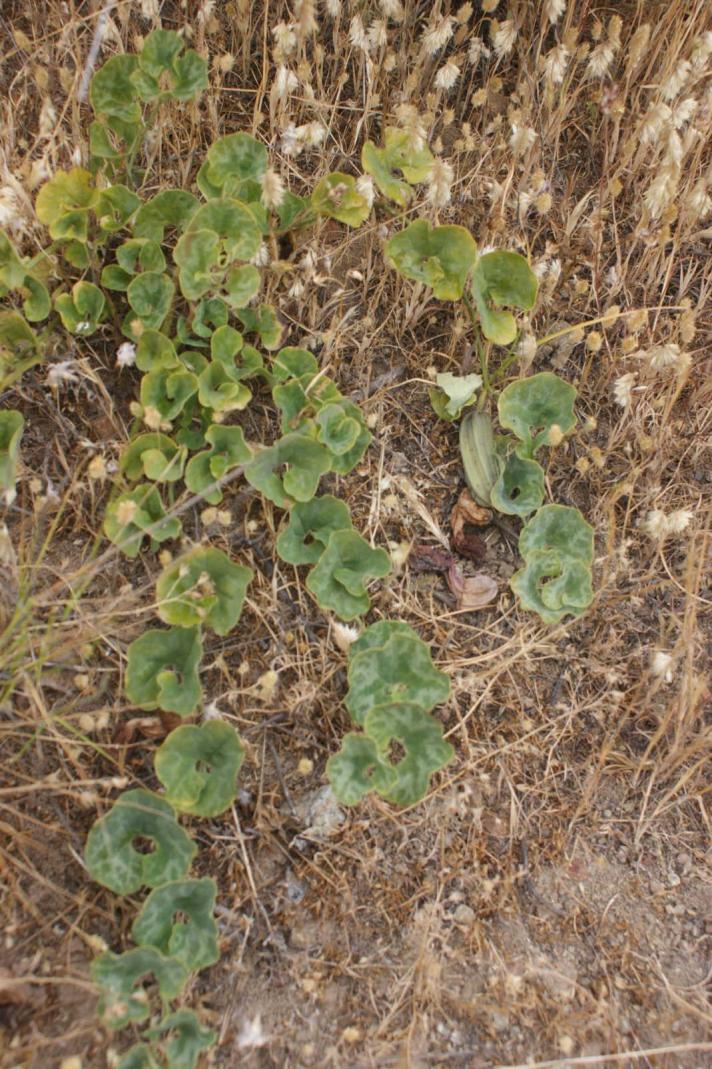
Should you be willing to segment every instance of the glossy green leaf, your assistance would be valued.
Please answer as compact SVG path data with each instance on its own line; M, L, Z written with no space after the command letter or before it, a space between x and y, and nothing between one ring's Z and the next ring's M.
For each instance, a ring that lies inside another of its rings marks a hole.
M127 297L129 304L144 326L153 329L159 329L170 312L175 292L175 286L168 275L150 271L139 274L132 280L127 289Z
M236 311L236 315L241 322L246 332L252 332L257 334L263 346L269 351L279 348L283 333L282 325L273 306L264 303L254 308L244 308Z
M156 887L169 881L183 879L196 853L195 844L177 822L172 806L162 797L140 788L121 794L110 810L93 824L88 836L85 849L85 862L92 879L120 895L133 894L143 886ZM135 847L148 840L153 848L147 853Z
M449 421L459 418L463 409L474 403L477 397L477 392L482 384L482 377L478 374L472 374L461 376L450 373L440 373L436 377L437 390L430 390L429 394L431 402L436 413L439 417Z
M170 1037L164 1046L167 1061L166 1069L196 1069L200 1053L208 1048L216 1042L217 1037L214 1031L202 1027L195 1013L186 1009L182 1009L164 1018L156 1027L150 1029L147 1034L155 1040L170 1033Z
M225 635L236 625L241 614L247 588L254 575L250 568L234 563L222 550L197 546L166 566L157 581L158 616L166 623L186 628L204 624L220 635Z
M421 800L427 792L431 775L450 761L454 755L453 747L443 739L443 728L439 722L422 709L420 705L405 701L401 701L372 707L365 717L364 731L375 743L381 754L386 755L392 741L399 741L405 750L404 757L393 766L396 776L394 784L378 791L397 805L412 805Z
M326 766L327 775L333 791L339 801L348 806L356 805L368 793L374 789L384 794L395 786L397 777L394 770L384 757L373 740L364 734L349 733L343 737L340 751L328 759Z
M404 276L431 286L436 297L445 300L455 300L462 297L466 279L476 259L476 245L470 233L463 227L450 225L433 227L425 220L419 219L391 238L386 246L386 258Z
M130 54L124 54L108 58L93 76L90 88L90 101L96 114L118 120L124 124L132 126L141 122L141 110L136 98L135 90L131 78L138 65L137 56Z
M483 332L488 339L500 345L509 345L515 340L517 332L516 321L510 312L498 310L503 306L514 307L527 311L533 307L537 296L538 282L526 259L515 252L499 250L479 256L473 273L472 292L480 317Z
M173 627L168 630L153 629L145 632L130 644L127 653L128 658L125 682L126 695L132 703L147 711L157 708L183 716L191 716L202 696L198 668L202 654L202 642L198 628Z
M140 207L133 222L134 237L148 239L161 245L167 229L183 230L199 206L200 201L192 194L184 190L171 189L160 192Z
M78 281L73 286L70 293L63 293L55 296L54 303L66 330L82 336L87 336L95 331L104 315L106 303L104 295L100 289L92 283L84 281Z
M165 788L168 800L180 811L205 817L214 817L224 812L236 798L236 779L244 758L244 749L234 729L223 720L209 720L200 725L185 725L174 730L161 745L155 755L156 774Z
M208 87L207 62L192 49L185 50L184 40L174 31L156 29L146 37L135 68L130 77L132 85L143 100L150 103L169 98L177 100L189 100Z
M215 963L219 957L217 938L218 930L213 915L216 893L215 881L208 878L198 879L185 879L166 883L153 890L144 903L132 926L132 936L137 945L154 947L166 956L177 960L191 971L197 971ZM176 731L189 730L183 726ZM177 914L183 916L185 920L178 919Z
M306 585L322 609L333 610L340 619L350 620L367 612L370 607L370 600L365 585L371 578L382 578L391 571L391 562L388 553L383 549L372 548L362 536L352 529L342 529L332 533L322 554L307 578Z
M105 535L128 557L132 558L137 556L146 537L156 543L178 537L181 531L181 520L177 517L168 517L159 494L155 487L143 485L130 492L121 495L108 504L103 527Z
M370 216L371 208L365 196L359 191L354 177L340 172L336 172L325 177L318 182L312 194L311 205L318 214L325 215L351 226L358 226Z
M345 502L331 495L324 495L307 502L295 504L290 511L288 524L283 529L276 540L276 549L282 560L294 565L315 564L322 555L332 533L336 531L351 529L352 523L348 507Z
M5 493L14 491L17 474L17 465L19 457L20 442L24 427L24 418L20 412L12 410L2 410L0 414L0 489Z
M104 289L116 292L125 292L128 288L133 276L124 270L116 264L109 264L102 269L100 280L101 285Z
M106 1027L117 1031L132 1022L146 1020L150 1015L150 1001L141 981L151 976L155 977L163 1004L167 1004L180 994L188 978L187 970L177 960L165 957L152 947L139 947L118 955L110 952L102 954L92 963L91 970L92 979L101 989L98 1011Z
M163 369L175 369L181 366L173 343L166 335L155 329L147 328L141 332L137 345L135 359L136 365L143 373Z
M426 712L447 699L451 688L448 677L433 665L429 647L415 635L398 631L392 634L382 647L367 648L350 658L348 674L349 688L345 701L346 706L356 722L362 725L369 711L376 706L400 702L413 702Z
M372 176L381 193L402 207L406 207L414 194L409 183L422 182L426 180L435 159L426 145L417 150L412 149L412 138L407 132L392 128L385 128L385 147L379 148L369 141L363 146L361 159L364 171ZM394 172L399 170L404 174L406 181L399 179Z
M322 445L305 435L295 433L286 435L272 446L258 450L245 466L245 476L248 482L280 508L289 508L294 501L309 501L315 494L321 477L331 466L329 452ZM285 468L283 475L277 474L280 468Z
M500 395L498 402L499 420L502 426L513 431L522 442L528 455L533 455L542 445L559 443L562 437L573 429L575 423L574 404L577 393L576 389L551 372L543 372L524 379L517 380L506 387Z
M88 236L89 210L96 205L97 194L91 174L82 168L76 167L67 172L58 172L41 187L38 193L35 204L38 220L49 228L50 236L55 239L86 241Z
M155 426L154 416L157 412L163 422L168 423L177 418L191 397L198 392L198 379L196 375L184 369L160 368L144 375L140 389L140 398L146 420L146 413L151 413L150 425Z
M491 503L493 508L502 513L524 517L539 508L543 503L546 489L544 471L536 461L521 455L518 449L513 449L509 452L500 475L491 490Z
M215 196L215 190L220 190L225 195L242 199L254 199L250 197L244 197L245 191L249 192L252 187L261 185L261 181L267 169L268 159L267 150L259 141L247 134L240 132L223 137L214 142L208 150L202 176L206 181L206 189L202 186L200 175L197 182L207 198Z
M178 446L174 440L159 432L149 432L140 435L129 442L122 452L119 469L130 481L136 481L144 477L156 482L175 482L181 478L187 454L185 447Z
M223 494L219 487L213 487L214 483L225 475L233 468L250 460L252 454L245 441L242 429L236 426L211 425L205 433L205 438L210 448L192 458L187 464L185 476L186 487L195 493L200 493L209 504L216 505L222 500Z

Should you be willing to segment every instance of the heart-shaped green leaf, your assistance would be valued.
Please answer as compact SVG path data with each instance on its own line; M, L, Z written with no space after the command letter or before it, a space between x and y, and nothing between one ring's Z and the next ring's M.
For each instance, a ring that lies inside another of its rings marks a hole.
M0 297L5 297L9 291L19 288L23 283L26 272L26 267L10 240L4 232L0 230Z
M216 233L207 229L191 231L183 234L176 244L173 254L174 261L179 266L179 283L182 294L187 300L197 300L217 285L222 275L222 270L219 265L220 257L220 240Z
M198 392L199 381L196 375L182 368L175 369L162 367L143 376L140 389L140 396L145 421L151 426L156 426L157 414L160 419L160 425L169 423L179 415L191 397Z
M591 568L593 557L593 529L577 509L558 505L546 505L522 529L519 540L519 550L527 565L512 577L510 584L524 606L538 613L545 623L554 624L567 615L579 616L592 601Z
M369 141L363 146L361 159L364 171L372 176L379 190L387 197L403 207L407 206L414 193L409 184L425 181L435 159L426 145L417 150L413 149L411 136L406 132L391 127L385 129L385 147L379 148ZM399 169L404 175L407 181L402 181L393 173Z
M129 221L141 204L140 198L127 187L121 184L115 184L98 191L94 208L101 234L110 234L115 233L126 227Z
M163 272L167 264L159 242L143 238L132 238L122 243L116 250L117 263L127 274L132 275L145 271Z
M306 435L295 433L286 435L270 447L258 450L245 466L244 473L248 482L279 507L288 508L296 501L310 501L316 492L321 476L330 469L330 454L323 446ZM286 469L281 476L277 473L282 466Z
M164 884L153 890L144 903L132 926L132 935L137 945L154 947L166 956L177 960L191 971L197 971L215 963L220 958L217 941L218 931L213 915L216 893L216 882L210 878L178 880ZM178 919L177 914L184 916L185 920Z
M215 141L208 150L205 163L201 170L203 174L198 176L198 185L206 198L223 195L246 200L253 200L252 191L261 189L261 181L267 169L268 157L266 147L249 135L241 132L228 135Z
M308 502L295 504L290 511L288 524L281 532L276 541L276 549L282 560L294 565L315 564L321 556L333 532L350 529L352 524L348 506L341 500L331 495L323 495Z
M120 895L132 894L144 886L155 887L169 881L183 879L196 853L195 844L177 822L172 806L159 796L143 789L135 789L120 795L111 809L91 827L85 849L85 861L92 879ZM137 849L135 843L150 841L152 848L149 854Z
M464 408L474 403L478 391L482 384L482 377L475 373L464 376L460 376L450 373L441 373L436 376L436 382L438 389L429 391L430 400L437 415L448 421L452 421L458 418Z
M92 979L101 989L98 1011L106 1027L112 1030L121 1029L133 1021L142 1021L150 1016L150 1002L146 991L140 982L151 975L155 977L164 1007L180 994L188 978L188 972L181 963L172 958L166 958L152 947L139 947L119 955L108 952L101 955L92 963L91 970Z
M313 377L318 374L318 363L312 352L306 349L295 347L285 347L280 350L275 357L272 366L272 374L276 382L283 383L293 378Z
M306 585L322 609L333 610L340 619L350 620L368 611L371 602L364 584L372 578L382 578L391 571L390 557L384 549L373 549L362 536L352 529L341 529L332 533L324 550L315 566L307 577Z
M14 491L17 473L20 443L24 427L24 418L20 412L12 410L2 410L0 414L0 489L5 493Z
M346 412L340 404L328 404L321 409L316 417L316 421L319 428L319 439L329 450L334 455L341 456L353 449L361 433L361 422Z
M391 638L397 635L409 637L421 641L418 635L409 625L402 621L392 620L381 620L366 628L349 648L349 659L351 660L357 655L367 651L384 647Z
M311 207L319 214L333 218L350 226L358 226L370 216L371 208L365 196L359 191L354 177L340 172L336 172L325 177L318 182L311 196Z
M184 51L184 40L174 31L156 29L147 36L138 57L138 63L130 78L133 87L143 100L150 103L163 99L189 100L208 86L207 61L191 48Z
M221 489L212 485L239 464L244 464L253 456L245 441L241 427L211 425L205 433L205 438L210 448L198 454L188 462L185 475L186 486L194 493L200 493L209 504L216 505L222 500L223 494Z
M220 635L227 634L237 623L241 614L247 588L254 575L250 568L234 563L222 550L197 546L165 567L157 582L158 615L166 623L187 629L203 623Z
M354 720L362 726L369 711L376 706L400 702L413 702L426 712L447 699L451 688L448 677L433 665L429 647L416 636L397 631L390 636L382 647L367 648L350 658L348 671L349 687L345 703Z
M239 260L248 261L257 253L261 243L262 237L254 215L246 205L237 200L229 198L209 200L197 210L188 223L186 234L192 231L210 231L218 236L220 243L220 248L228 264Z
M141 371L146 372L172 368L173 369L180 368L180 363L173 343L166 335L155 329L148 328L141 332L136 349L135 359L136 365Z
M472 292L480 317L482 329L485 337L499 345L509 345L515 340L517 332L516 322L511 312L498 310L503 306L515 307L525 311L530 310L536 301L538 285L537 279L524 257L511 251L500 250L482 255L477 259L472 281Z
M149 1030L147 1034L155 1040L170 1033L170 1037L164 1046L167 1061L165 1069L196 1069L200 1053L210 1047L216 1040L216 1032L202 1028L195 1013L186 1009L181 1009L163 1019L156 1027Z
M178 446L174 440L159 432L150 432L140 435L128 443L122 454L119 469L131 482L145 477L157 482L175 482L182 477L187 451L186 447Z
M93 75L90 88L90 100L95 113L99 116L118 121L123 126L133 126L141 122L141 110L136 98L136 92L131 78L138 65L138 58L131 53L110 57Z
M35 204L36 211L39 221L47 226L51 237L56 240L74 240L85 242L88 236L89 212L96 204L98 194L94 187L91 174L82 168L76 167L67 172L58 172L39 189Z
M100 289L92 283L84 281L79 281L74 284L70 293L62 293L54 297L55 307L60 316L65 329L71 332L82 336L86 336L94 332L104 315L106 301L104 295Z
M147 271L138 275L132 280L127 289L127 297L129 304L144 327L158 330L170 312L175 292L175 287L169 275L151 271Z
M545 476L541 466L534 460L520 454L517 448L510 450L503 468L491 491L491 505L501 513L525 517L542 505L545 494Z
M183 230L199 206L199 200L192 194L184 190L168 189L157 194L139 208L133 223L133 233L136 238L144 238L159 244L163 242L166 229Z
M531 456L544 444L558 444L563 436L572 430L575 424L574 403L577 393L576 389L551 372L543 372L524 379L518 380L507 386L500 395L498 403L499 420L502 426L512 430L524 445L526 452Z
M178 537L181 531L181 520L177 517L168 517L166 513L160 496L156 488L143 485L130 492L121 495L108 504L103 527L105 535L128 557L137 557L146 536L156 543Z
M151 629L145 632L128 646L125 690L130 701L141 708L149 711L158 707L167 712L173 712L180 716L188 716L193 713L202 696L198 668L202 655L202 642L198 628L173 627L168 630Z
M403 276L430 285L436 297L445 300L455 300L462 297L466 280L476 258L476 245L470 233L463 227L450 225L433 227L425 220L419 219L391 238L386 246L386 257Z
M397 777L394 770L384 757L373 740L365 735L353 733L348 733L343 739L340 751L328 759L326 767L327 775L335 796L344 804L350 806L357 804L372 789L384 794L395 786Z
M21 314L14 311L0 311L0 386L5 390L20 377L24 371L40 362L42 357L37 336Z
M239 309L236 313L246 332L256 333L264 347L269 351L279 348L283 332L282 325L273 306L264 303L255 308L247 308Z
M396 774L395 783L384 790L379 788L384 797L398 805L408 806L420 801L428 789L431 774L449 762L454 755L453 747L443 739L443 729L441 724L418 705L411 702L402 701L372 707L366 716L364 723L365 734L372 739L382 755L386 755L391 741L396 740L401 743L406 755L393 767Z
M249 264L230 269L224 281L224 299L232 308L241 309L248 304L259 293L260 283L260 273L256 266Z
M6 235L0 230L0 299L5 298L11 290L18 291L24 296L23 311L29 321L37 322L48 317L51 309L51 301L46 287L43 282L32 274L32 263L21 258Z
M224 721L210 719L199 726L187 725L175 729L160 746L155 756L156 774L166 789L167 799L180 811L204 817L215 817L229 808L236 796L236 779L244 758L244 749L234 729Z

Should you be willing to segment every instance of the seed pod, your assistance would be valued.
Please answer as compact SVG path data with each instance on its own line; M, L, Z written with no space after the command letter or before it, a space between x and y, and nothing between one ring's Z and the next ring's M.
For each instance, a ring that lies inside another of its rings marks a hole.
M477 502L486 507L491 507L491 490L499 475L500 466L495 449L491 419L486 413L471 411L462 421L460 427L460 448L466 481L471 493Z

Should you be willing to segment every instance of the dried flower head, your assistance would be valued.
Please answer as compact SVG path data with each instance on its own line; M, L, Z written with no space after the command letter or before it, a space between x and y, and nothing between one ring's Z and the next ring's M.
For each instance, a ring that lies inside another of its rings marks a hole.
M437 157L433 162L428 178L427 199L436 208L446 207L451 198L451 189L454 178L454 171L450 164Z
M513 49L516 41L517 31L515 23L513 19L509 19L499 23L495 20L492 21L490 31L493 48L498 57L508 55Z
M434 83L436 88L445 91L450 90L456 83L460 74L460 67L450 59L445 65L438 70L435 76Z
M453 34L453 24L454 20L449 16L440 19L435 23L426 28L421 39L421 46L424 53L429 56L435 55L439 51L447 44Z
M545 18L553 25L557 23L566 10L566 0L545 0L543 7L543 13Z
M613 385L613 395L615 403L622 408L626 408L630 405L632 398L632 392L636 381L636 377L635 373L629 372L616 379Z
M656 509L648 512L642 524L643 529L651 538L661 541L668 536L682 532L689 526L694 514L689 510L682 509L676 510L669 514L665 514L662 510Z

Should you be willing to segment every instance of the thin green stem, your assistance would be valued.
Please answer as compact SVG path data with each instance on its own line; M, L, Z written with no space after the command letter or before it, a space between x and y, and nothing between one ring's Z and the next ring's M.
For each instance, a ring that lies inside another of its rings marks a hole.
M463 301L467 310L473 329L474 340L478 355L482 375L483 387L478 398L477 407L477 411L482 411L486 403L490 390L490 381L486 349L483 342L476 311L470 299L466 293L463 293Z

